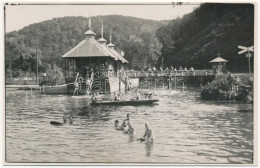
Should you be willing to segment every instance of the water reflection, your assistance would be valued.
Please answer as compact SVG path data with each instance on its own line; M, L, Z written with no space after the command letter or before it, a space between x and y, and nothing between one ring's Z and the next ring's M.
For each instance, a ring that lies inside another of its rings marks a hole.
M132 134L129 134L129 142L134 142L135 138L136 137Z
M153 139L152 141L146 141L145 143L146 155L147 157L151 156L154 143Z

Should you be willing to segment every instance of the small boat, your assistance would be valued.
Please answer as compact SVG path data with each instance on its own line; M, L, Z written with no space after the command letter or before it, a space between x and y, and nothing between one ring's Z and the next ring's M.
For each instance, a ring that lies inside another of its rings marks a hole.
M94 102L90 103L90 105L115 105L119 106L130 105L147 105L155 103L153 102L157 102L160 100L156 99L151 99L153 100L137 100L121 101L110 101Z
M50 121L51 126L52 125L59 126L61 126L65 124L60 122L54 121Z

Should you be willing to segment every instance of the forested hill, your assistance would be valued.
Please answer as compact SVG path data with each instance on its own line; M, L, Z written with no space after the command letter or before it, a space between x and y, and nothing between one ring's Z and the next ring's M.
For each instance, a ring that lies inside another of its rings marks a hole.
M62 18L54 18L54 19L30 25L18 31L11 32L6 34L5 48L6 68L15 70L35 72L36 54L36 45L38 41L39 55L39 71L43 72L54 66L62 67L64 62L61 57L63 54L67 52L85 38L84 33L89 29L88 24L89 23L88 18L82 17L66 17ZM154 65L158 60L160 56L161 45L156 37L156 32L158 28L169 23L166 21L155 21L117 15L109 15L107 16L102 16L92 17L92 30L97 34L96 39L100 39L101 25L102 19L104 23L104 38L109 41L109 32L111 27L112 33L112 42L116 45L116 49L124 50L126 59L130 61L130 65L132 68L139 67L139 68L148 66L148 64Z
M160 42L162 42L162 54L166 65L194 67L197 69L206 68L210 67L209 61L216 57L218 53L225 59L229 61L228 65L231 72L248 72L248 61L244 55L238 55L238 45L249 46L254 45L254 6L250 4L220 4L208 3L202 5L191 13L180 19L173 20L169 24L158 29L157 34Z

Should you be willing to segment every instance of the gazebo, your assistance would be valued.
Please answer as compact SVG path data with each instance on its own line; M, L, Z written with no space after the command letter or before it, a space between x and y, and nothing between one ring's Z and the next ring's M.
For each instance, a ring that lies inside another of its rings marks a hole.
M110 30L110 42L107 46L107 41L103 37L103 22L102 27L101 33L102 37L98 40L95 39L96 34L91 30L91 19L90 17L89 26L89 30L84 33L85 39L78 44L73 48L63 55L62 58L65 58L66 74L65 79L66 83L71 85L80 79L81 81L98 80L102 83L108 81L110 77L118 77L121 70L123 70L125 65L128 61L118 52L114 48L115 45L111 42L112 36ZM73 91L75 89L70 87L69 92Z
M218 57L210 61L211 65L212 63L212 68L216 74L223 74L227 73L227 62L229 62L221 57L220 58L220 54L218 54Z

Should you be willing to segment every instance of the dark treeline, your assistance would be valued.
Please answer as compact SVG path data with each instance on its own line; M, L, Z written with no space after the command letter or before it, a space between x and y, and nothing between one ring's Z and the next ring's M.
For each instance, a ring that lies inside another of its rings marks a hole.
M36 47L38 42L39 72L45 72L52 69L61 71L65 61L60 57L67 52L85 38L84 33L89 29L88 24L88 18L82 17L65 17L63 18L58 18L30 25L18 31L11 32L6 34L5 45L5 49L6 53L5 58L5 64L7 71L7 73L11 71L10 69L15 70L12 75L16 76L25 72L36 72ZM167 21L156 21L116 15L111 15L109 16L102 16L92 17L92 30L97 34L96 39L101 38L101 22L104 21L104 37L109 41L109 33L111 28L112 34L112 42L116 45L116 50L121 50L125 52L125 57L130 63L130 68L140 69L155 65L160 57L161 46L156 36L156 30L161 26L168 23Z
M241 55L238 55L238 45L251 46L254 44L254 6L250 4L222 4L206 3L208 4L203 4L198 8L194 9L192 13L188 14L181 18L171 21L168 25L160 27L157 32L157 36L162 44L162 48L161 52L164 59L165 64L179 67L180 66L186 66L188 67L192 66L196 69L210 68L209 61L215 58L219 52L223 58L229 60L228 67L231 72L248 72L248 63L245 54Z

